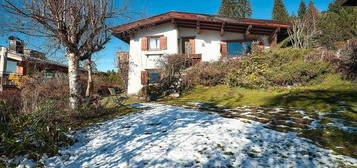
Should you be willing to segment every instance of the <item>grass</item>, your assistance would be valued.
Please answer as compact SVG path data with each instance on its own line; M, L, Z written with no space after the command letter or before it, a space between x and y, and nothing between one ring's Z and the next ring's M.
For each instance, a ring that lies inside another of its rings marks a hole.
M310 110L315 110L323 112L327 112L333 110L335 110L342 105L352 111L357 111L357 83L342 80L339 75L331 75L320 80L319 84L314 84L310 86L301 86L289 88L287 87L272 88L266 89L251 89L236 87L231 88L225 85L210 87L197 86L184 94L179 99L163 100L160 101L167 104L180 105L189 105L190 102L201 102L208 103L217 107L233 108L243 106L277 106L300 107ZM348 113L348 116L355 119L355 114Z
M355 130L349 131L343 130L340 125L357 129L357 83L342 80L339 75L329 75L306 86L267 88L269 89L249 89L236 87L232 88L225 86L206 87L198 86L187 92L177 99L165 100L161 100L161 103L192 106L192 102L201 102L209 109L215 109L220 114L225 117L236 118L244 118L261 122L266 123L269 128L279 131L286 132L292 131L296 132L301 136L312 140L317 144L327 148L333 149L336 153L357 157L357 133ZM235 110L234 113L230 112L225 112L218 109L225 108L236 109L238 106L244 110ZM285 109L277 113L268 113L279 107ZM311 127L313 120L319 124L319 128ZM249 117L241 114L248 111L252 113ZM297 113L298 110L304 110L303 114Z

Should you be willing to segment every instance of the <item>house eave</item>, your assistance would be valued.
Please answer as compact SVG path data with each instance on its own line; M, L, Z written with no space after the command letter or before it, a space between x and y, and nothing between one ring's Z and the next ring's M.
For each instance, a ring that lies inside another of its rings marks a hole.
M202 14L194 13L178 12L174 11L140 20L126 24L110 28L111 33L116 37L128 43L129 43L130 39L130 35L138 31L149 27L171 22L175 27L198 28L204 30L211 30L231 32L244 33L249 29L251 34L270 35L275 32L276 29L279 28L281 33L285 33L287 29L291 27L291 23L272 20L252 19L237 18L214 15Z

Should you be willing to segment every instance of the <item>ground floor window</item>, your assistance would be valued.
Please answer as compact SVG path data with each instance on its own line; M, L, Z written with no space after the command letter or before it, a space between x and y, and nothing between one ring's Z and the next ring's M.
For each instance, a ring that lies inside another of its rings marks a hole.
M150 69L148 70L142 71L141 74L141 81L142 85L154 84L160 82L160 81L162 78L162 71L158 69Z
M16 72L17 62L13 61L7 60L6 69L6 74L16 74Z
M160 74L159 72L148 72L149 81L149 85L150 84L158 83L160 80L161 79Z
M251 52L251 42L246 42L230 41L232 42L227 42L227 51L228 56L241 56Z

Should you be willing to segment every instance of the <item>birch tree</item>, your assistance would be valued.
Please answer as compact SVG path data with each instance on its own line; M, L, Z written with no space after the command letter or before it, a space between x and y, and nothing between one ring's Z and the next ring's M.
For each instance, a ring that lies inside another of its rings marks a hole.
M126 7L121 8L117 14L114 4L115 5L113 0L21 0L17 1L9 0L0 0L0 7L6 12L12 16L14 23L9 28L21 33L32 36L43 37L54 39L65 49L65 53L68 63L68 73L70 93L70 98L69 100L71 109L76 109L80 106L82 96L80 92L80 83L79 79L80 71L79 62L82 60L90 60L92 54L102 49L109 40L110 38L108 31L107 21L111 18L125 13Z

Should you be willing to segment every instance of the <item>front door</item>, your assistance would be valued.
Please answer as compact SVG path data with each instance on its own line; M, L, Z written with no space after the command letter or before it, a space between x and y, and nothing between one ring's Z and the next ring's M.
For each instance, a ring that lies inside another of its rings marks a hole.
M182 53L185 54L195 54L195 39L193 38L182 38Z

